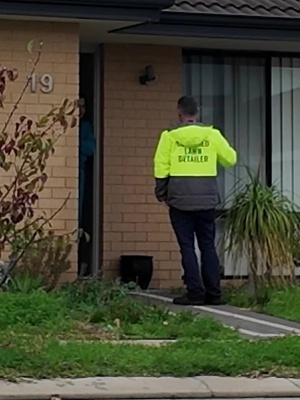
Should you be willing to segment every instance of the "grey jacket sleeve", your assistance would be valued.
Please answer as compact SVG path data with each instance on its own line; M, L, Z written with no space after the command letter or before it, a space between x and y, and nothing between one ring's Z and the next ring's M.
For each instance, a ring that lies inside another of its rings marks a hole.
M169 178L168 177L166 178L157 178L155 179L156 183L155 190L155 195L157 199L159 202L163 202L167 201L168 189Z

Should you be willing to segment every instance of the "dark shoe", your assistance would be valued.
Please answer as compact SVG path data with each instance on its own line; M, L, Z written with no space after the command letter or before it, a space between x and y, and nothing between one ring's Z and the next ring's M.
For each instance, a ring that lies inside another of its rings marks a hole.
M188 306L200 306L205 304L204 298L199 296L190 296L187 294L182 295L184 296L178 297L173 299L173 304L177 305Z
M227 303L222 299L219 297L206 297L205 300L205 305L217 306L224 305Z

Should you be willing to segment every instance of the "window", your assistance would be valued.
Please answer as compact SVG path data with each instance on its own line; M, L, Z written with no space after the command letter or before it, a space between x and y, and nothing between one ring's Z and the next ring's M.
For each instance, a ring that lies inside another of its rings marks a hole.
M246 183L248 179L246 166L256 171L260 168L264 180L265 173L265 103L265 60L260 58L186 55L184 64L185 72L185 92L197 98L200 108L201 121L205 124L211 124L220 129L225 136L238 152L239 160L237 166L230 170L220 170L219 177L219 187L222 200L228 200L234 189L242 183Z
M283 193L300 205L300 181L299 177L300 165L300 59L296 58L272 58L272 91L271 95L272 113L272 181L281 188Z
M184 72L185 92L194 96L198 99L201 109L201 121L206 124L212 124L221 130L224 135L238 151L239 160L237 166L230 170L220 170L219 177L219 186L222 200L227 200L240 183L247 183L247 172L245 166L256 172L259 167L262 179L269 183L273 183L279 186L283 193L293 200L300 206L300 179L296 176L300 168L300 58L284 57L255 57L202 55L190 53L186 53L184 57ZM269 103L270 112L266 113L266 107ZM270 85L266 84L266 76L269 81ZM265 129L269 126L269 133ZM266 172L266 164L269 170ZM268 134L269 140L265 139Z
M262 179L268 184L272 183L278 185L282 192L300 206L300 181L299 177L300 165L300 58L265 56L261 57L214 55L203 55L187 52L184 56L184 75L185 93L195 96L199 102L201 121L205 124L212 124L221 130L224 135L237 150L239 161L235 168L228 170L220 169L218 179L222 200L227 200L230 207L230 195L238 188L240 183L247 183L247 173L245 165L254 171L260 170ZM247 263L244 258L235 266L223 248L219 247L219 253L221 261L225 268L225 276L247 275ZM217 232L217 236L222 235L222 225L219 220Z

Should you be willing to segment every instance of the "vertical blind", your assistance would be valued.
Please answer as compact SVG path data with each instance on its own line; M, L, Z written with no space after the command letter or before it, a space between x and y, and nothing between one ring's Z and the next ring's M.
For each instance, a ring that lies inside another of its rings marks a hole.
M279 186L284 194L300 206L300 181L299 177L300 165L300 59L284 57L285 58L273 58L272 61L272 179L273 183Z
M201 121L205 124L211 124L220 129L224 135L238 151L238 163L236 167L230 170L220 170L219 177L219 187L222 199L226 201L230 199L230 195L242 184L247 183L248 177L246 166L256 172L259 166L264 179L265 173L265 77L264 59L259 59L240 57L223 57L191 55L186 57L185 68L185 92L193 96L198 100L201 111Z
M220 129L225 136L237 150L239 160L237 166L230 170L219 169L219 187L222 198L230 208L230 196L243 184L247 183L247 173L246 166L255 171L260 170L263 181L266 175L265 167L266 163L265 130L266 124L271 127L271 172L272 182L278 186L282 192L300 206L300 181L298 177L300 169L300 58L280 57L271 58L271 68L266 66L266 58L211 56L190 54L185 57L184 63L185 93L192 95L197 99L201 108L201 121L205 124L211 124ZM225 267L225 275L247 275L247 266L245 260L240 260L239 266L235 266L225 253L219 248L220 255ZM271 92L266 93L265 78L268 74L271 78ZM271 106L271 120L266 121L266 99ZM222 228L219 224L218 235L222 235Z
M230 197L241 185L247 183L248 179L247 167L256 172L259 167L264 180L265 172L265 64L265 59L240 57L229 57L190 55L185 58L184 67L185 71L185 93L192 95L199 101L201 121L205 124L211 124L220 129L224 135L237 150L239 161L235 168L228 170L220 168L218 180L222 200L230 207ZM236 266L222 248L218 240L222 234L222 227L220 222L217 228L217 239L221 261L225 267L225 275L247 275L247 263L243 258Z

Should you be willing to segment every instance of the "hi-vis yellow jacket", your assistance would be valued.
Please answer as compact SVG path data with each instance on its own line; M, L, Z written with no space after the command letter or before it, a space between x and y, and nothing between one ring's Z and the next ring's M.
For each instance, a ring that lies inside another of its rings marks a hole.
M225 167L230 167L234 166L237 160L236 152L218 130L211 126L206 126L199 124L185 124L163 132L160 138L156 151L154 161L154 175L156 179L156 196L159 201L165 201L171 206L182 210L193 211L208 209L214 209L219 203L219 195L217 185L217 164L219 163Z

